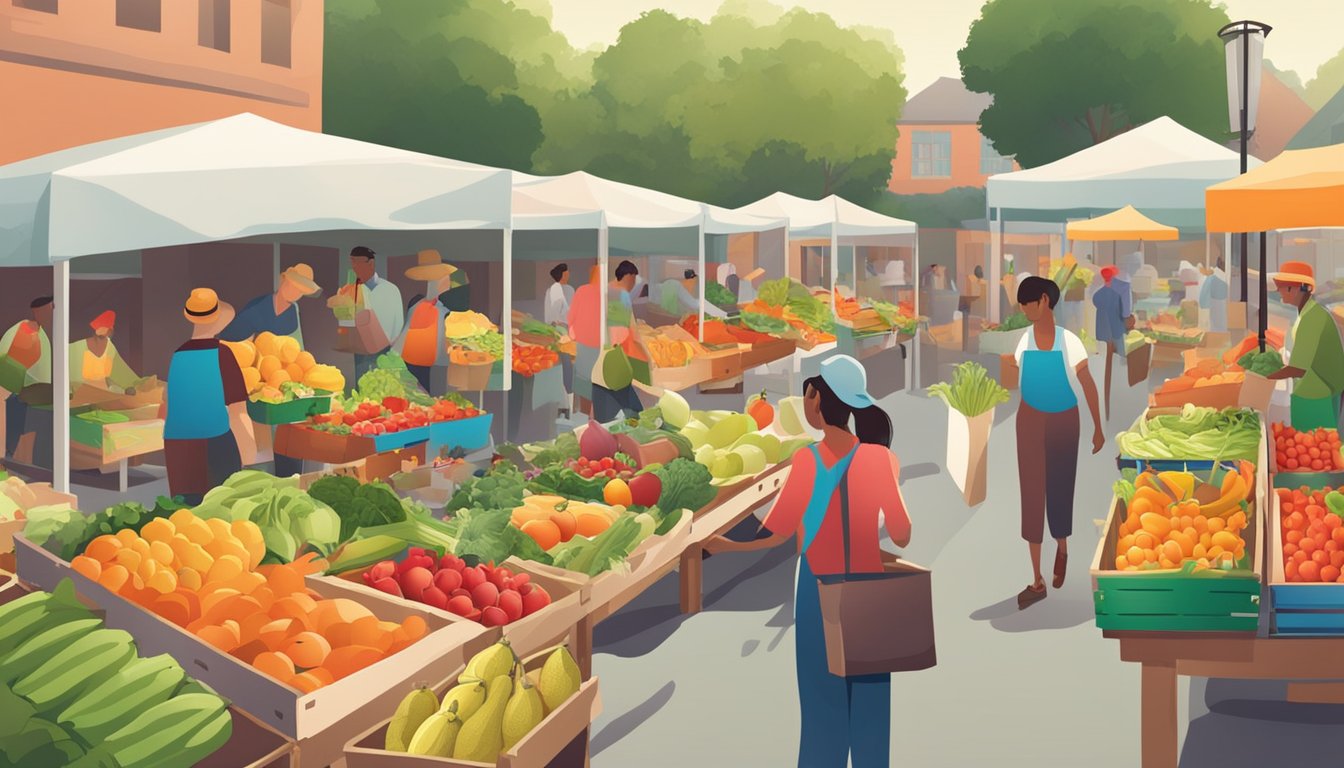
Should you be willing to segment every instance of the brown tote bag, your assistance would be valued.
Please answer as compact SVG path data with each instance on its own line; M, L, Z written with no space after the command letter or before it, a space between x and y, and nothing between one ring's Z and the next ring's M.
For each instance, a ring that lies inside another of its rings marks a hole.
M882 573L851 573L848 485L847 471L840 484L845 573L817 577L829 669L832 674L845 677L927 669L936 665L930 570L902 560L886 552L882 553L884 569Z

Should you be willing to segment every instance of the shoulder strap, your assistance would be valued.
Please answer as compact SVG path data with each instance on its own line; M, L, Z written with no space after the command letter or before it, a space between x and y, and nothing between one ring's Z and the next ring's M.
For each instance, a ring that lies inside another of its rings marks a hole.
M838 485L840 496L840 504L844 560L844 570L847 575L851 572L851 534L848 483L848 472L857 453L859 445L856 445L849 455L842 459L845 463Z

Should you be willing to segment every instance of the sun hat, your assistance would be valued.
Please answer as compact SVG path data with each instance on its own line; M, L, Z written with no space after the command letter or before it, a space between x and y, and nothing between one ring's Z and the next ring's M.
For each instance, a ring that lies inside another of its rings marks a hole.
M96 331L103 329L112 329L115 325L115 312L111 310L106 310L93 319L90 323L90 328Z
M309 265L302 263L298 263L282 272L280 276L282 280L287 280L303 288L306 295L311 295L320 291L320 286L315 282L313 269Z
M1306 285L1314 289L1316 284L1312 266L1302 261L1285 261L1280 266L1280 271L1269 274L1270 279L1277 282L1301 284Z
M853 409L861 409L874 406L875 401L867 391L867 381L866 370L859 361L849 355L836 355L823 362L820 366L820 376L840 400Z
M184 316L191 322L198 325L210 323L216 319L220 310L220 304L217 294L213 289L205 288L193 288L185 303L184 308Z
M420 281L437 281L458 271L454 266L444 262L442 257L437 250L428 249L417 252L417 265L407 270L405 275L408 279Z

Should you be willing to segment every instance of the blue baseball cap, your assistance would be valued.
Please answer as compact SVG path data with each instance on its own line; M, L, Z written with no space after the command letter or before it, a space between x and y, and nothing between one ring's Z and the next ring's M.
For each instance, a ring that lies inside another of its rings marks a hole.
M849 355L836 355L823 362L820 366L820 376L843 403L856 410L870 407L877 404L867 391L867 381L866 370L859 361Z

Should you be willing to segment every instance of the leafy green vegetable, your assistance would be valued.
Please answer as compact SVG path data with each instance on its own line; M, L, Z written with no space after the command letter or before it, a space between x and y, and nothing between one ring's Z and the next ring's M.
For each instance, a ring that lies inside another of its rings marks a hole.
M602 501L604 488L609 479L603 477L585 478L566 466L552 465L541 470L540 474L527 483L527 490L537 494L553 494L580 501Z
M755 332L777 335L785 333L789 327L787 322L781 318L777 318L762 314L751 312L743 312L741 316L742 325Z
M726 287L716 281L710 280L705 282L705 300L718 307L727 309L736 307L738 301L736 296Z
M1344 494L1333 490L1326 494L1324 498L1325 504L1329 512L1338 516L1344 517Z
M1133 497L1135 492L1135 481L1137 477L1137 471L1132 468L1127 468L1122 470L1121 477L1113 485L1113 490L1116 496L1122 500L1127 505Z
M786 276L775 280L764 281L758 291L758 298L767 305L778 307L785 306L788 302L793 281Z
M709 469L695 461L679 457L656 471L662 486L657 506L669 514L678 510L685 509L696 512L713 500L717 492L711 484L712 478Z
M554 566L594 576L623 564L629 555L648 534L635 515L628 514L617 518L607 530L592 539L578 536L553 548L550 552Z
M553 326L529 317L524 321L520 327L520 333L524 333L541 336L546 336L558 340L561 336L561 332Z
M243 470L230 476L223 485L211 490L192 512L203 519L217 518L229 521L250 520L260 526L267 549L266 562L289 562L311 548L323 556L329 555L340 540L341 519L331 507L298 489L298 477L279 478L254 470Z
M396 539L402 542L403 546L417 546L442 552L454 551L458 543L457 533L458 527L449 522L441 521L433 517L427 509L412 503L403 503L406 518L398 522L357 529L352 541L362 540L371 541L375 540ZM339 570L333 565L332 572L339 572L357 567L343 563ZM378 556L373 562L387 558ZM382 545L376 542L375 547Z
M457 542L452 552L460 557L478 563L501 563L512 555L549 564L552 558L539 547L533 539L511 525L512 509L492 509L470 508L458 511L450 524L456 534Z
M307 491L310 496L329 505L341 518L340 541L349 540L359 528L403 521L407 516L398 497L388 486L380 482L363 484L351 477L328 476L317 479Z
M987 329L988 332L1006 332L1018 330L1031 326L1031 323L1022 312L1015 312L1007 317L994 328Z
M530 463L534 466L543 468L554 464L560 464L579 458L581 454L579 448L578 440L573 431L565 431L554 440L544 443L538 443L528 447L540 448L532 457Z
M996 381L988 377L986 369L976 362L969 361L954 367L952 383L940 382L929 387L929 393L942 399L952 408L969 417L974 417L993 409L996 405L1007 402L1010 398L1009 392Z
M511 510L522 504L525 484L524 477L516 465L506 461L497 461L482 476L474 478L462 484L447 505L447 509L454 510L475 507L487 509L506 509Z
M1264 353L1255 350L1249 351L1238 360L1238 365L1244 369L1262 376L1268 376L1284 368L1284 363L1280 354L1277 350L1267 347Z
M1232 408L1221 410L1186 404L1179 415L1163 415L1150 418L1140 423L1137 428L1117 435L1117 443L1123 455L1135 458L1178 460L1256 460L1260 446L1261 434L1259 415L1253 410Z

